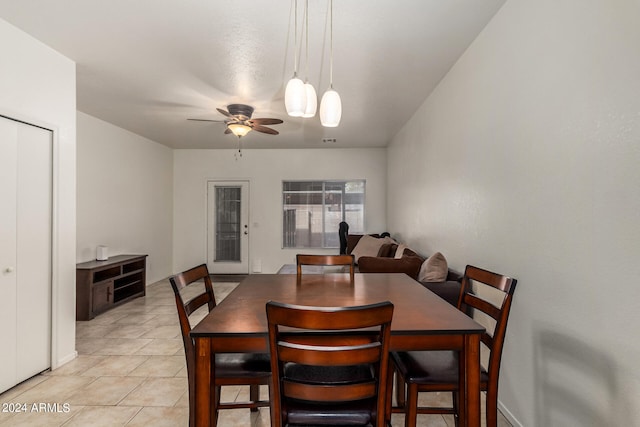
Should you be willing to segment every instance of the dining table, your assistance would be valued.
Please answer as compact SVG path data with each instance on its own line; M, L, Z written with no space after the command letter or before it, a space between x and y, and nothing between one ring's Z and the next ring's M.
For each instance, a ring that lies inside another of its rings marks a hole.
M308 306L341 307L365 305L389 300L395 305L391 329L390 351L429 350L454 350L460 352L461 361L460 390L460 426L479 427L481 418L480 399L480 338L485 329L470 317L445 301L413 279L402 273L356 273L352 283L348 274L331 273L303 275L299 281L295 274L254 274L248 276L192 329L191 336L195 343L195 422L197 426L213 426L216 421L211 412L212 403L216 397L213 382L215 353L246 352L265 353L269 352L266 302L273 301Z

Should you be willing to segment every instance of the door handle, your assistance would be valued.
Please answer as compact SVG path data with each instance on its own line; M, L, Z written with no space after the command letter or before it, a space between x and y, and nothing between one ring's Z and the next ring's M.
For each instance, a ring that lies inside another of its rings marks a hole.
M8 273L7 274L14 272L14 268L10 266L11 267L7 267L4 269L4 273Z

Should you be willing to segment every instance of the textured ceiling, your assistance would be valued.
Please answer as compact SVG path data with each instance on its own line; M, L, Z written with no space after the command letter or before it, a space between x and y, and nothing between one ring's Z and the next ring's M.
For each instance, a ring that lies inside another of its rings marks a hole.
M284 108L284 86L294 71L294 2L282 0L213 1L192 0L0 0L0 17L77 62L77 108L81 111L173 148L233 148L237 142L235 136L223 134L224 123L188 122L187 118L224 119L215 109L233 103L245 103L255 107L254 117L272 117L284 119L284 124L273 126L281 135L275 136L252 132L242 139L246 148L295 148L326 147L321 138L337 138L332 147L381 147L387 145L506 0L334 0L334 87L341 95L343 107L342 120L338 128L322 128L318 116L308 119L288 117ZM329 0L309 0L309 56L301 40L305 1L298 1L299 76L307 78L315 86L319 100L329 84Z

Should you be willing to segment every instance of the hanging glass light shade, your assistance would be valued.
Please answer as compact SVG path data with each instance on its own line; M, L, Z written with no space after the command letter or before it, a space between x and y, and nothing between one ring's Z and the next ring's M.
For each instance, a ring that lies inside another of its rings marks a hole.
M340 94L331 88L324 93L321 101L320 110L320 116L321 122L324 127L337 127L340 123L342 111Z
M304 115L307 103L307 95L305 86L302 80L297 77L295 72L294 75L287 84L285 91L285 105L288 115L294 117L299 117Z
M285 105L288 115L294 117L301 117L305 112L307 104L307 93L302 80L297 77L297 68L298 64L297 55L297 0L295 0L294 5L294 74L287 84L285 90Z
M340 95L333 89L333 0L331 0L330 5L330 85L329 89L323 95L320 106L320 114L321 124L325 127L337 127L340 122L342 111Z
M314 117L316 113L317 109L317 97L316 92L314 88L311 84L307 82L304 85L306 93L306 106L305 111L302 117L307 118Z

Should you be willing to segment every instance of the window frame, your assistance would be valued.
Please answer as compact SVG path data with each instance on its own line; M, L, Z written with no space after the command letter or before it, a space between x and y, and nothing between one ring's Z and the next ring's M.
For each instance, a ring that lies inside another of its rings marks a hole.
M345 189L347 183L357 183L362 185L362 225L364 229L366 213L366 179L305 179L301 180L282 180L281 189L281 245L281 249L336 249L340 246L326 246L326 221L325 217L326 201L326 190L327 184L342 184L341 221L346 221L346 204L344 201L346 192ZM322 204L316 206L321 206L322 216L322 246L285 246L285 209L287 205L285 204L287 191L284 186L288 183L322 183L321 195L322 199ZM335 232L338 232L337 227Z

